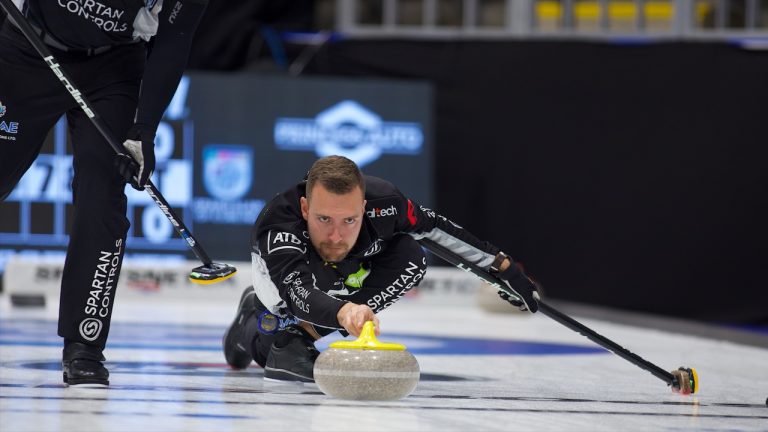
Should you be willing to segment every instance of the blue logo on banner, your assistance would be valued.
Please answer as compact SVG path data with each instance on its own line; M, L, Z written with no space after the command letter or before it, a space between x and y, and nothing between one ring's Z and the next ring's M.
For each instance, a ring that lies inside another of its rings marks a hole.
M345 100L321 112L313 119L291 118L277 118L274 129L274 138L276 146L281 149L303 151L314 150L318 156L339 155L345 156L357 163L361 167L374 161L384 154L396 154L415 155L421 152L424 139L422 126L418 123L396 122L385 122L376 114L355 101Z
M203 150L203 182L207 191L211 196L220 200L231 201L240 199L250 190L252 183L253 149L248 146L238 145L208 145Z
M12 122L0 121L0 132L4 132L12 134L17 134L19 127L19 122ZM3 105L0 100L0 117L3 117L7 111L7 107ZM14 137L1 136L0 138L14 140L16 139Z

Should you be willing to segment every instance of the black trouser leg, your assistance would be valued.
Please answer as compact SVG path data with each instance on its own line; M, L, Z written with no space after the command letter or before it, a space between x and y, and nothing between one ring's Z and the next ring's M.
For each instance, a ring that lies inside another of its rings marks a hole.
M114 168L115 152L105 141L80 109L68 114L74 149L73 201L75 210L62 280L58 335L104 349L108 335L116 289L125 248L126 235L130 225L126 216L127 199L124 192L125 184ZM131 95L109 95L92 101L93 106L117 136L124 136L132 124L138 89Z

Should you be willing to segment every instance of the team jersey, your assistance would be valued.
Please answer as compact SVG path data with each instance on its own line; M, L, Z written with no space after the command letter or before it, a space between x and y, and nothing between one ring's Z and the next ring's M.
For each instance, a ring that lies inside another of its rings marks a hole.
M147 41L158 32L158 15L163 5L163 0L27 0L26 11L28 19L43 32L62 44L73 49L86 49L96 47L122 44L141 39Z
M421 206L404 196L394 185L380 178L365 175L366 193L366 206L359 237L346 257L341 262L325 263L316 252L309 238L307 223L302 216L299 199L305 195L307 183L303 182L273 198L263 209L254 226L251 239L254 286L261 301L272 313L282 316L292 316L320 327L339 328L337 313L345 302L344 297L352 289L365 288L365 276L376 256L386 250L391 239L397 234L408 234L417 239L427 238L445 247L468 261L486 269L492 264L499 249L488 242L481 241L460 226L430 209Z
M13 0L19 9L26 13L28 21L39 34L43 42L56 49L81 53L99 53L98 49L110 49L139 41L154 40L144 68L139 104L135 118L135 129L154 135L162 116L178 85L188 60L195 32L207 6L208 0L119 0Z

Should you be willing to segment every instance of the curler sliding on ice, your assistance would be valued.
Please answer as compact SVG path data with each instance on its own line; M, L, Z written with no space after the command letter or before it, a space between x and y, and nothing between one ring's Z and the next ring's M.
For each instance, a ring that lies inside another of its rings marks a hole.
M659 377L682 394L694 393L698 387L695 371L686 369L668 373L620 347L542 302L536 285L514 261L496 246L480 239L446 217L411 200L388 181L362 173L354 162L342 156L328 156L315 161L303 181L278 194L264 208L255 222L251 239L253 283L242 293L235 318L223 337L223 352L228 365L235 369L246 369L253 360L264 368L264 379L276 381L314 382L314 363L318 357L315 341L336 332L359 336L365 322L372 322L377 333L380 329L379 312L391 307L410 290L419 285L427 271L426 250L494 284L504 299L524 311L541 312Z

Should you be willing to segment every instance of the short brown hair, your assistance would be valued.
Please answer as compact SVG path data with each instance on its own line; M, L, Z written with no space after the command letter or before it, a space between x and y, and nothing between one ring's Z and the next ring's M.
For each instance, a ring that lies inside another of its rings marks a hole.
M365 185L362 173L356 164L347 157L333 155L324 157L316 161L311 167L307 176L306 193L308 200L315 185L319 183L327 190L332 193L339 195L347 194L353 190L357 185L365 195Z

